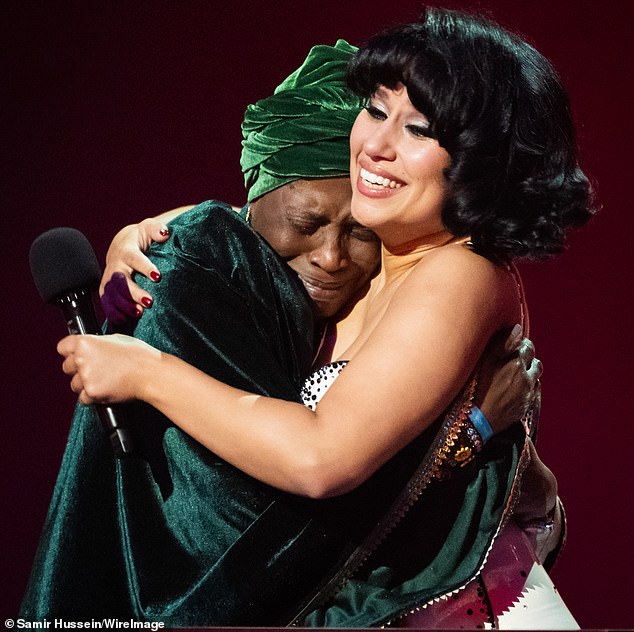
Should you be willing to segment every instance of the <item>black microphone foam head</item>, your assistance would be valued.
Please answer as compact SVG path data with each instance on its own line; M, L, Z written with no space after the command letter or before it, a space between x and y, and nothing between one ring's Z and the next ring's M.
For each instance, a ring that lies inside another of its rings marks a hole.
M100 267L93 249L86 237L78 230L66 227L60 227L49 230L35 239L30 248L29 258L32 275L36 286L44 301L49 302L74 290L82 289L95 290L99 284L101 273Z

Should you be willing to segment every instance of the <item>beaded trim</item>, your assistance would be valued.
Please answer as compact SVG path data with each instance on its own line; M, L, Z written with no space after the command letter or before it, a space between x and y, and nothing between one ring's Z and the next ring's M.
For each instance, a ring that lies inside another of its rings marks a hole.
M467 387L462 397L455 402L446 416L445 420L435 438L432 447L437 456L431 468L431 475L437 480L447 480L451 475L452 469L465 466L473 460L477 452L481 451L483 447L482 438L474 426L469 416L474 397L477 381L474 377Z

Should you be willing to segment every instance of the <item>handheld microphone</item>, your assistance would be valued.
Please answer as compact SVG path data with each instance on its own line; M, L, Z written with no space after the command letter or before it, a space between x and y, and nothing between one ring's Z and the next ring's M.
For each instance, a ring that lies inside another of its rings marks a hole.
M33 280L43 300L61 308L70 334L101 334L99 328L90 293L98 288L101 272L94 250L85 236L79 231L72 228L61 227L49 230L35 239L31 246L29 258ZM96 408L104 430L112 445L115 455L120 459L133 451L133 441L120 407L97 404Z

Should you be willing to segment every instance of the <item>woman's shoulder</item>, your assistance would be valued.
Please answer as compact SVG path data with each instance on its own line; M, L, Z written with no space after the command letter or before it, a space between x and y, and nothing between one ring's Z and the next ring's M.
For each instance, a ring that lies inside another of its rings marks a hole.
M448 245L434 250L420 260L416 267L416 277L420 280L432 281L437 280L445 284L449 282L470 288L476 288L493 283L503 282L508 272L506 267L495 263L475 252L468 243L461 243Z
M421 259L402 288L402 298L406 301L419 303L426 306L437 305L442 311L460 309L466 313L477 314L484 318L493 318L512 319L515 311L514 306L517 302L516 281L507 266L497 264L475 252L467 244L456 244L437 249Z
M169 224L172 234L170 241L175 247L193 256L212 259L219 259L221 255L231 256L235 251L250 248L260 249L264 242L246 221L244 217L229 204L215 200L208 200L194 207L186 213L182 214Z
M224 202L218 200L212 199L200 203L193 207L187 212L180 215L170 222L170 227L176 229L179 227L195 227L200 224L207 223L215 225L228 222L234 223L243 221L239 214L235 212L234 207Z

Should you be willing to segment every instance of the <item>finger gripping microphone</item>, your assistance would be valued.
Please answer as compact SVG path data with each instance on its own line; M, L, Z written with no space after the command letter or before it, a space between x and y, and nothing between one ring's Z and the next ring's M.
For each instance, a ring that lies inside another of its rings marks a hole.
M59 306L62 310L70 334L101 334L90 294L98 288L101 274L100 267L93 249L86 237L79 231L72 228L61 227L49 230L35 239L31 246L29 258L32 275L38 291L45 302ZM120 458L130 454L133 449L133 442L121 408L98 404L96 408L104 430L112 445L115 455Z

